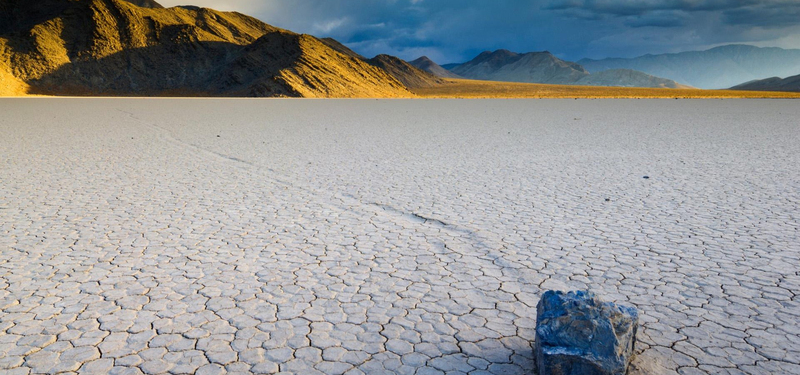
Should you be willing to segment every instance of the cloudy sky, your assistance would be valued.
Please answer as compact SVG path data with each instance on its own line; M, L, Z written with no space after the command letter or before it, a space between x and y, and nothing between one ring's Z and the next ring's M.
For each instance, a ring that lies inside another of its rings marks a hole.
M729 43L742 43L800 49L800 0L157 0L164 6L191 4L223 10L234 10L254 16L270 24L297 32L335 38L365 56L387 53L406 59L427 55L439 63L462 62L470 59L482 51L503 48L518 52L549 50L561 58L576 60L581 58L632 57L647 53L659 53L701 49Z

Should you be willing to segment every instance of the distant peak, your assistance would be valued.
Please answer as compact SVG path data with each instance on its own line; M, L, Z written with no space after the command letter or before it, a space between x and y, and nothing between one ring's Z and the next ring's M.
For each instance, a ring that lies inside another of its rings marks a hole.
M551 52L547 51L538 51L536 52L530 52L522 54L524 55L536 55L551 56L555 57Z
M372 59L387 60L398 60L400 59L396 57L391 55L385 54L378 54Z
M760 48L755 46L744 44L729 44L725 45L714 47L708 50L713 50L732 49L739 49L743 48L750 49L758 49Z

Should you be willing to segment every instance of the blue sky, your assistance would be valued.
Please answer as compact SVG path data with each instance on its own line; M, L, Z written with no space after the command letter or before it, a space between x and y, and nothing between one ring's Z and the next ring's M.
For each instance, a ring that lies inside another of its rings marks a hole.
M562 58L576 60L582 58L631 57L649 53L660 53L704 49L724 44L737 43L800 49L800 0L471 0L158 0L163 6L171 6L188 3L223 10L234 10L254 16L270 24L297 32L335 38L368 58L384 52L409 60L425 54L440 63L463 62L483 51L503 48L518 52L524 52L548 50Z

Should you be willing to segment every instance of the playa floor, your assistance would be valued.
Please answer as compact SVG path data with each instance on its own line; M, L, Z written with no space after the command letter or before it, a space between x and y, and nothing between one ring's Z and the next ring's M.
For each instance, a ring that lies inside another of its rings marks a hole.
M589 289L608 299L638 307L642 318L633 374L800 374L800 105L787 100L351 100L0 99L0 372L7 374L74 372L126 374L190 373L403 374L532 374L535 306L546 289Z

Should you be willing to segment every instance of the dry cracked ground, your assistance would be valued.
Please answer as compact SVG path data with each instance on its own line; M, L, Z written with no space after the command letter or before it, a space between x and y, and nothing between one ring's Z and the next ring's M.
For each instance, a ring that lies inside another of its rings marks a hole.
M160 374L284 373L305 374L531 374L536 302L545 289L589 289L610 300L638 307L642 317L633 374L800 374L800 108L795 101L697 100L376 101L252 100L8 99L0 101L0 369L1 373Z

